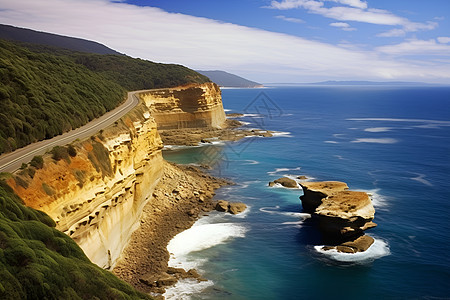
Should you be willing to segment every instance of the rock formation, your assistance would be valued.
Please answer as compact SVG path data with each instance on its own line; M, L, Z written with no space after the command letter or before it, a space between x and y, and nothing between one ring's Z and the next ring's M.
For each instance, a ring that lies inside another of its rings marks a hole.
M269 186L272 187L276 185L277 183L282 185L283 187L292 188L298 188L298 185L296 181L290 178L286 177L282 177L282 178L277 179L271 182L269 182Z
M140 93L141 103L127 115L89 139L73 142L73 154L59 157L50 154L44 155L44 164L42 168L30 167L24 170L20 170L7 182L28 206L44 211L54 219L58 229L66 233L79 244L91 261L104 268L112 268L130 239L132 233L138 226L144 205L151 199L154 190L163 173L162 142L157 128L220 127L225 120L219 88L213 82L199 85L192 85L171 89L164 89Z
M363 192L349 191L346 183L334 181L327 182L305 182L300 184L303 189L304 194L300 197L304 210L313 214L317 218L320 230L324 237L325 242L330 243L335 245L335 247L325 247L325 251L333 248L341 252L349 252L353 253L367 250L373 242L372 238L368 236L364 236L364 231L377 225L372 221L374 218L375 210L367 193Z
M231 202L223 200L219 200L216 205L215 209L218 211L223 212L228 212L232 214L237 214L241 213L246 210L247 206L243 203L239 202Z

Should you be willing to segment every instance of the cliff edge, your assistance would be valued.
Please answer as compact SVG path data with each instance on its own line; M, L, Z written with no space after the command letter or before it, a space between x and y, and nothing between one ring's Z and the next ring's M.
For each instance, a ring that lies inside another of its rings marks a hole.
M159 128L219 127L226 121L219 88L214 83L205 83L174 88L143 91L138 93L141 103L129 113L113 124L90 138L82 141L77 141L66 147L56 147L41 158L42 162L31 164L17 171L7 182L23 200L27 206L44 211L56 221L56 228L73 238L84 251L91 261L104 268L112 268L127 244L133 231L138 227L143 208L148 201L152 201L152 194L163 173L162 141L158 132Z

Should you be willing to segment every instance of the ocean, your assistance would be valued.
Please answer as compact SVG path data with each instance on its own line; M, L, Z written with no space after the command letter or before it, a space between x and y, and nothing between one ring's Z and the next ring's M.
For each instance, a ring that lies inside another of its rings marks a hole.
M235 216L214 212L202 218L190 229L176 236L168 246L171 256L170 265L197 269L208 281L198 283L191 280L181 281L165 292L167 299L435 299L450 299L450 87L345 86L299 87L276 87L261 89L226 89L222 90L224 106L228 113L245 113L239 120L245 122L247 128L258 128L279 131L274 137L266 138L251 137L240 141L164 151L165 159L179 163L213 163L213 174L231 179L237 184L219 189L215 198L246 203L249 208L244 214ZM366 232L377 241L367 252L355 255L320 252L321 237L308 214L303 213L300 200L301 190L267 186L269 182L286 175L294 178L303 174L311 181L345 181L351 189L370 192L376 212L374 221L379 226Z

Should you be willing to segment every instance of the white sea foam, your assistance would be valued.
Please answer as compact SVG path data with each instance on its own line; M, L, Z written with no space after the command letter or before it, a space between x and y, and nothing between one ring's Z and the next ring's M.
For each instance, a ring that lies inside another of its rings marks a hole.
M209 248L224 243L230 239L240 237L244 237L247 230L244 226L232 223L223 223L209 224L212 218L206 217L196 222L193 227L178 234L168 244L167 249L170 254L169 266L174 267L180 267L185 269L198 268L206 261L203 259L192 258L189 254Z
M339 133L335 134L333 134L333 137L338 138L343 138L341 137L346 135L345 134Z
M390 255L390 250L388 244L384 241L380 239L374 238L374 242L369 249L364 252L354 253L355 254L347 253L341 253L335 250L322 250L322 246L314 246L315 250L321 254L335 261L351 263L362 264L371 262L376 259L380 258L384 256Z
M251 125L251 122L239 121L243 126L246 126Z
M379 193L380 189L363 190L359 190L358 188L358 191L366 192L369 196L374 207L377 208L382 208L388 206L388 197L384 196L383 196Z
M301 167L297 167L295 168L277 168L273 171L270 171L266 173L269 175L274 176L278 173L285 172L293 171L297 171L301 169Z
M349 160L340 155L333 155L333 157L335 157L340 160Z
M371 127L373 128L369 128L363 129L365 130L363 131L376 133L381 132L387 132L392 130L394 128L390 127Z
M359 138L350 142L355 143L369 143L386 144L393 144L398 142L398 140L391 138Z
M272 136L275 137L293 137L291 133L292 132L272 132Z
M253 165L261 163L255 160L243 160L247 163L244 163L244 165Z
M286 222L280 223L283 225L294 225L294 227L299 228L303 227L302 226L303 220L302 221Z
M181 299L186 300L191 299L195 295L201 292L205 289L215 284L211 280L199 282L194 279L180 279L176 284L172 286L167 288L163 296L168 300L176 300Z
M222 109L226 112L229 112L233 110L229 109L224 109L226 108Z
M325 143L336 144L340 143L339 142L331 140L327 140L325 141L323 142Z
M425 174L417 173L412 173L418 176L416 177L410 178L410 179L421 183L428 186L433 186L433 184L429 181L425 179L426 175Z
M450 121L433 120L421 119L411 119L391 118L349 118L345 120L356 121L379 121L398 122L412 122L427 123L431 123L438 124L446 126L450 126Z
M263 118L266 116L259 114L250 114L246 113L248 114L243 114L242 118L243 117L247 117L256 118Z
M287 212L279 211L280 207L281 206L277 206L273 207L263 207L259 209L262 213L263 212L270 214L275 214L288 216L290 217L301 218L301 222L302 221L311 217L311 214L306 213L294 212Z

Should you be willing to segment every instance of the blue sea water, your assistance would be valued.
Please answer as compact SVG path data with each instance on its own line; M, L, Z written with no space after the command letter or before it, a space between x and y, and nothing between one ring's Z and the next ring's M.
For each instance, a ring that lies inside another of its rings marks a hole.
M197 222L194 227L175 238L169 248L173 255L171 265L195 267L210 281L198 284L191 281L181 282L167 292L166 297L176 299L340 299L450 299L450 87L381 87L357 86L347 87L278 87L263 89L226 89L222 91L224 107L231 112L247 113L240 120L250 123L246 126L279 131L285 133L269 138L246 138L240 142L221 144L164 152L166 159L181 163L217 162L212 173L233 179L236 185L219 189L215 198L247 203L249 210L243 215L235 216L213 213ZM268 186L268 182L286 175L291 176L305 175L312 180L336 180L346 182L352 190L360 190L370 192L376 211L375 221L379 226L366 232L376 239L376 243L365 253L359 256L342 254L326 255L317 250L321 238L313 222L303 213L299 197L303 191Z

